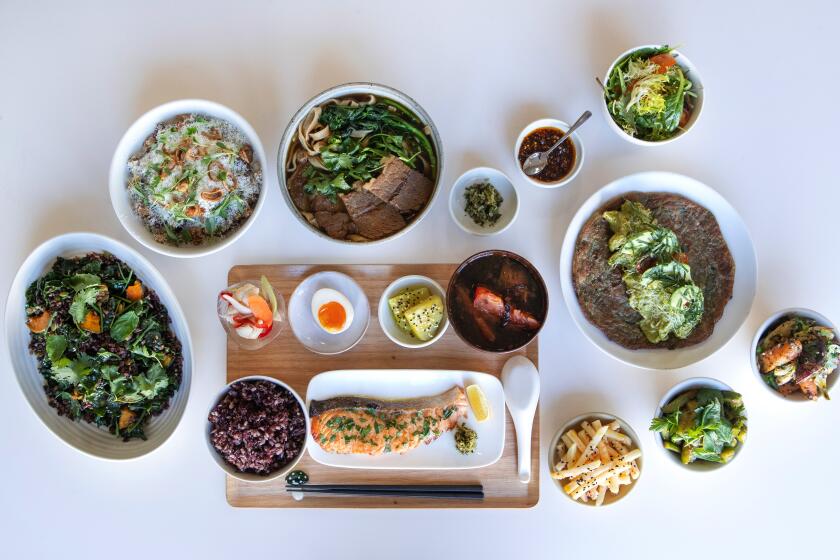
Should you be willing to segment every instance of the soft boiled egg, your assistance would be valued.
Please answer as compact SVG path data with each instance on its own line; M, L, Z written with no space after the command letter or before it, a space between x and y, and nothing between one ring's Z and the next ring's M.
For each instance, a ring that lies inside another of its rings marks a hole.
M353 323L354 312L352 304L345 295L335 289L327 288L323 288L318 290L313 294L311 306L313 316L317 324L325 331L332 334L337 334L346 330Z

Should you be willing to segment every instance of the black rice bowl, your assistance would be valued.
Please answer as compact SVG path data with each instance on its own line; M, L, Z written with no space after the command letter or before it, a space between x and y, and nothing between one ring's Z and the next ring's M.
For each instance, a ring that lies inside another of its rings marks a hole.
M261 476L268 476L292 464L302 455L306 440L307 424L305 413L296 395L282 385L269 380L252 378L238 381L230 385L209 414L209 441L222 460L236 472Z

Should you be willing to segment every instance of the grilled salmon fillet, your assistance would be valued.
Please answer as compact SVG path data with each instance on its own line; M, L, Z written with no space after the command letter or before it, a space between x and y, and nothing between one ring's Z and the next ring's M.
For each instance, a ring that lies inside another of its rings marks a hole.
M355 396L343 396L310 403L311 433L316 442L327 452L342 454L360 454L379 455L385 453L404 453L424 443L428 444L444 433L455 428L466 413L467 401L463 389L456 386L439 395L403 400L384 400Z

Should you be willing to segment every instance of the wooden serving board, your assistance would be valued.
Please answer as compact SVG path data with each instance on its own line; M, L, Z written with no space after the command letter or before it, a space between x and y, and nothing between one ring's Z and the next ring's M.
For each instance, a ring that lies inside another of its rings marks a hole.
M494 354L472 349L457 336L451 326L439 341L423 349L403 349L385 336L377 321L377 306L384 289L395 279L405 275L418 274L430 277L445 287L457 266L450 264L418 264L414 265L252 265L233 267L229 273L229 283L266 276L287 302L296 286L307 276L322 270L333 270L345 273L355 279L366 293L371 307L370 326L362 341L349 351L335 356L314 354L298 342L289 328L268 346L256 351L242 350L229 339L227 347L227 382L258 373L278 378L292 386L304 399L309 380L318 373L331 370L348 369L448 369L486 372L498 376L504 363L514 354ZM539 410L536 415L531 442L531 481L527 485L518 481L515 433L510 415L505 409L506 425L504 454L498 462L488 467L466 470L438 470L434 471L345 469L323 466L305 455L297 467L309 474L311 483L430 484L483 483L485 498L482 502L412 498L375 498L307 495L302 501L295 501L285 490L285 482L282 478L262 483L248 483L228 476L226 482L227 502L236 507L383 508L522 508L535 506L539 498ZM519 352L537 364L538 344L536 339Z

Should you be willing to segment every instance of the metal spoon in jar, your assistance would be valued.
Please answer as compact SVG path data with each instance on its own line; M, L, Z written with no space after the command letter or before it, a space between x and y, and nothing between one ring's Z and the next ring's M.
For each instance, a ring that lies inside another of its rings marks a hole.
M591 117L592 113L587 109L559 140L550 148L543 152L536 152L528 156L522 166L524 173L529 176L533 176L538 174L545 168L548 163L548 156L563 143L572 133Z

